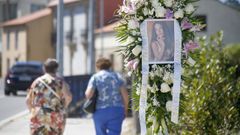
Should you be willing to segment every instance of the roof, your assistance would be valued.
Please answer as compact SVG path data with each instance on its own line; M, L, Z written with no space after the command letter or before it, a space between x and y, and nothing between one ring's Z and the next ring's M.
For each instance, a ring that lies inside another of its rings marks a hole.
M52 0L48 5L48 7L53 7L58 5L59 1L60 0ZM64 4L68 4L80 1L81 0L63 0Z
M116 22L111 24L104 26L106 27L100 28L95 30L95 34L98 34L102 32L105 33L109 32L113 32L115 27L120 23L118 22Z
M42 66L43 63L39 61L19 61L21 62L16 62L15 65L23 65L36 66Z
M1 27L14 26L18 25L22 25L30 22L40 18L43 17L44 17L51 14L51 9L47 8L42 10L41 10L25 16L12 20L8 21L4 23L3 24Z

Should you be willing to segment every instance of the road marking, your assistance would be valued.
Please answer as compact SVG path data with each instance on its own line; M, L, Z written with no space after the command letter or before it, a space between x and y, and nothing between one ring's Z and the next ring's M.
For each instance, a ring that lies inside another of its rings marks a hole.
M23 116L28 114L29 112L30 111L27 110L23 111L17 114L5 119L1 121L0 122L0 129L4 127L6 125L19 118Z

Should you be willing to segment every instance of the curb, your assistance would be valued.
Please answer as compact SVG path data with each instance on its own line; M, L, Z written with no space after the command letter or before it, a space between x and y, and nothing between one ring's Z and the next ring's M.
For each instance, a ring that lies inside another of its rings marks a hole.
M6 125L21 117L28 114L30 112L27 110L24 111L19 113L8 118L1 121L0 122L0 129L4 127Z

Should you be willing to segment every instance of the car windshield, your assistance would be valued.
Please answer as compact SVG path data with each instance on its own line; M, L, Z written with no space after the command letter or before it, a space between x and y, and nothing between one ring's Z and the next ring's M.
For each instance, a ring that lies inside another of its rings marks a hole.
M16 74L18 73L22 73L37 74L42 74L43 72L42 67L41 66L29 65L17 65L12 68L12 72Z

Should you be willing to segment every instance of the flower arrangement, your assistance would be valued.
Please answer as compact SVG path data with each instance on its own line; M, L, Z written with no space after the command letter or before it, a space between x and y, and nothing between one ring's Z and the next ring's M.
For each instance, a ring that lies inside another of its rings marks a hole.
M121 19L120 24L115 28L117 32L116 36L119 42L122 44L119 50L124 56L125 67L128 69L128 75L134 75L135 79L133 85L133 101L135 102L136 108L139 108L139 99L141 88L141 54L142 40L140 30L140 24L146 19L176 19L179 23L181 27L183 37L182 44L183 52L182 50L183 66L189 63L194 63L194 59L188 58L190 54L194 52L199 46L195 39L195 33L199 31L205 26L198 20L192 15L197 8L192 4L198 0L124 0L123 5L119 8L118 13ZM148 92L148 97L147 102L148 104L146 112L146 117L147 125L148 129L152 129L151 132L153 133L157 133L160 131L163 133L169 130L173 124L170 120L171 110L171 104L172 94L171 94L173 83L173 64L168 64L166 65L150 65ZM186 61L191 60L190 62Z

